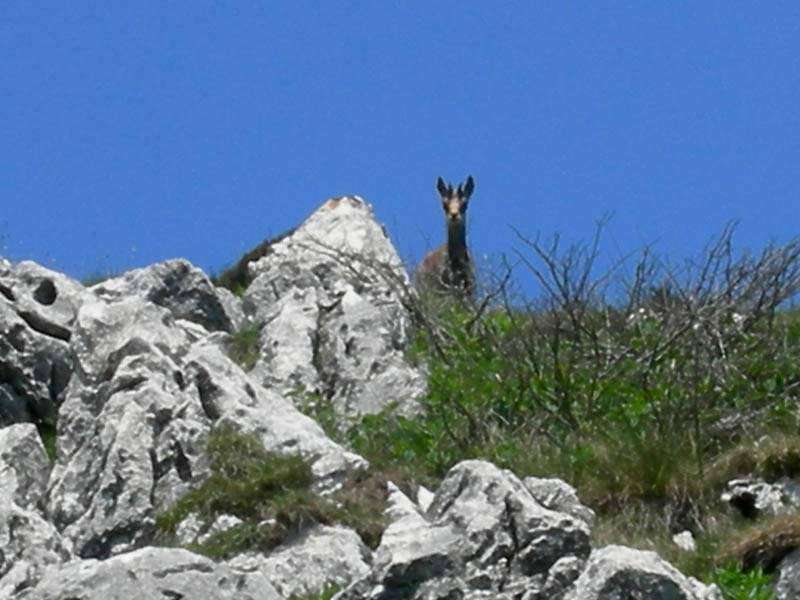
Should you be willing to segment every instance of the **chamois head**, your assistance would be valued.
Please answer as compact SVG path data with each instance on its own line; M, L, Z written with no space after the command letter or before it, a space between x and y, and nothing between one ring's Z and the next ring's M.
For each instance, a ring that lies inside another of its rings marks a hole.
M415 279L418 287L422 289L432 289L460 295L472 296L474 289L474 276L471 259L466 242L466 211L470 197L474 188L474 179L469 175L465 182L454 189L452 184L446 183L440 176L437 180L436 188L441 198L446 223L447 235L447 242L427 255L417 269Z
M446 183L440 176L437 180L436 188L440 195L448 227L454 226L464 226L465 222L465 215L469 199L474 188L474 181L472 177L468 176L465 182L461 184L454 190L452 184Z

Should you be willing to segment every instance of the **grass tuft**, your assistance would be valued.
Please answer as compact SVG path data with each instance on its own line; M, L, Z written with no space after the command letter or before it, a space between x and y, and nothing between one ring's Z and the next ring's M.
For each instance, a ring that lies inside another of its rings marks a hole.
M231 359L239 365L246 371L250 371L255 365L259 357L260 347L260 340L261 326L255 324L251 324L232 334L229 340L228 347L228 351Z
M212 472L202 485L192 490L170 509L158 516L156 526L160 543L174 544L174 536L179 524L192 513L209 525L220 515L234 515L244 522L232 528L215 534L201 544L193 544L189 548L215 559L223 559L248 550L266 552L295 537L311 525L340 523L356 530L369 545L375 548L386 525L382 512L385 507L385 484L381 493L375 489L375 477L359 473L342 491L330 498L322 498L311 490L314 479L311 470L312 457L288 456L267 452L257 437L239 433L230 428L221 428L210 435L207 447Z

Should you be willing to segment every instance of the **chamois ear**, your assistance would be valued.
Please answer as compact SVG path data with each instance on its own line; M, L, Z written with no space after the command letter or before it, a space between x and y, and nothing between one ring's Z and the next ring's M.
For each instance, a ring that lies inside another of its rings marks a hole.
M469 199L474 189L474 181L471 175L468 176L464 185L462 193L459 195L462 195L464 199ZM461 186L458 187L461 189Z
M452 187L447 185L441 177L438 177L437 182L437 190L441 197L446 197L452 194Z

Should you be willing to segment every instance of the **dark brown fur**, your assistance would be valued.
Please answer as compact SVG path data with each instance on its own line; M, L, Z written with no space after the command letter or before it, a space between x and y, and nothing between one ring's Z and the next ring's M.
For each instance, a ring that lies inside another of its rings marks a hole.
M469 175L465 182L454 189L452 185L444 182L441 177L437 179L437 190L440 195L445 216L447 235L447 241L441 246L427 255L417 268L415 275L416 286L422 291L430 290L461 295L472 296L475 288L475 277L471 258L466 242L466 211L469 199L474 188L474 179Z

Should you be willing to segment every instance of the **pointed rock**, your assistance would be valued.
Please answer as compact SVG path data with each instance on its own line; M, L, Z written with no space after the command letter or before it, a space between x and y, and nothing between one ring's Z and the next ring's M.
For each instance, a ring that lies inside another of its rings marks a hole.
M282 393L299 391L314 393L331 402L337 414L350 417L376 413L392 405L400 414L411 415L418 412L417 398L426 390L425 375L405 362L403 352L408 342L410 317L403 303L411 292L408 277L396 252L382 227L376 222L370 207L357 195L328 200L297 229L271 246L266 256L249 265L254 278L244 297L244 306L255 321L262 324L262 354L253 372L269 387Z

